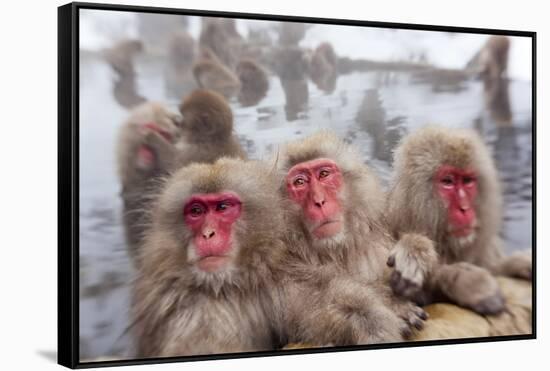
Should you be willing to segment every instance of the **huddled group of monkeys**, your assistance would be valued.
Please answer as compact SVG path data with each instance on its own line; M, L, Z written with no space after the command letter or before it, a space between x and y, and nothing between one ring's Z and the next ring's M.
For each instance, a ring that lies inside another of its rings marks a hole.
M382 190L376 173L362 160L357 150L326 130L278 148L269 160L248 160L233 131L233 113L225 98L238 91L243 102L252 102L268 90L264 71L250 60L236 60L233 51L240 42L232 21L203 21L201 57L191 68L200 88L185 95L177 112L171 112L163 103L148 102L138 95L118 94L135 88L133 64L127 56L139 50L139 44L124 43L129 52L108 54L108 60L121 77L115 88L115 96L125 96L124 106L133 107L127 122L121 127L117 149L126 240L136 271L131 303L131 328L138 358L274 350L296 342L313 347L398 342L408 340L416 329L421 329L428 316L421 306L437 301L448 301L485 315L499 314L507 307L495 276L502 275L531 280L531 257L521 254L504 256L499 235L502 213L502 201L496 169L487 147L473 130L430 127L420 129L402 140L395 153L393 178L388 190ZM336 57L329 44L319 45L308 64L309 73L322 87L334 84ZM504 69L495 50L508 49L508 39L495 37L476 58L477 65L495 69L480 72L499 78ZM185 60L196 60L184 46L193 42L181 34L172 51L182 70L188 69ZM289 23L281 34L281 43L296 44L306 32L302 25ZM301 80L300 68L280 70L282 85ZM279 55L281 60L296 60L292 47ZM244 85L261 94L248 97Z
M436 301L449 301L482 314L498 314L507 308L495 276L500 274L531 280L531 259L526 255L503 256L499 234L502 211L498 175L487 147L473 130L426 127L406 136L395 152L393 180L387 192L380 187L377 174L363 161L356 150L332 133L324 131L287 144L265 161L248 160L233 133L233 112L220 94L200 88L184 98L176 114L159 103L147 102L135 109L121 129L118 152L126 234L136 271L131 309L132 329L139 357L173 356L280 349L284 344L299 343L320 346L397 342L408 339L414 329L420 329L427 317L421 306Z

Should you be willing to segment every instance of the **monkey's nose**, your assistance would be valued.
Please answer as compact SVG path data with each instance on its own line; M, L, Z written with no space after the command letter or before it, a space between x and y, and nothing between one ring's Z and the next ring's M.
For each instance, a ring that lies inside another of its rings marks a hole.
M211 229L206 229L208 230L203 231L202 236L203 234L204 239L208 239L207 240L211 238L215 235L215 231Z
M320 199L318 200L314 200L314 202L317 207L321 207L325 204L325 200L324 199Z

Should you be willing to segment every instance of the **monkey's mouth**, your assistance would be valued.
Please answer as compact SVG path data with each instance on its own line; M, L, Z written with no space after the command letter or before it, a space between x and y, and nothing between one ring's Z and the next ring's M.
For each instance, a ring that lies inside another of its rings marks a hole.
M332 237L340 232L342 228L342 220L337 220L329 219L322 222L313 228L313 235L319 239Z
M454 226L450 228L449 228L448 232L454 237L467 237L474 233L476 228L475 223L470 224L462 226Z
M198 268L206 272L214 272L219 270L229 262L230 258L229 256L217 255L210 255L201 258L197 263Z

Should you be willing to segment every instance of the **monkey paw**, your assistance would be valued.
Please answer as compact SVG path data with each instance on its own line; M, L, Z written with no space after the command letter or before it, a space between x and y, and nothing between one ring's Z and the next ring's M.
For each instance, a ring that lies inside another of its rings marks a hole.
M515 254L506 258L503 262L501 268L501 273L507 276L530 280L532 279L532 261L531 256L524 253Z
M467 307L482 315L489 315L501 313L505 308L505 301L500 290L498 283L495 278L490 272L483 268L467 263L463 262L442 267L438 275L438 282L442 291L453 301L462 306Z
M396 245L387 261L387 265L394 268L390 278L390 284L395 294L417 302L421 301L422 293L422 289L427 278L433 268L437 263L438 258L432 241L424 236L416 234L404 234Z
M472 305L472 309L476 312L480 314L486 315L490 315L497 314L503 311L505 307L505 302L503 297L500 292L494 295L483 299Z
M414 329L418 330L422 329L424 325L424 321L428 319L428 314L420 307L410 302L406 301L400 301L395 304L394 310L396 314L402 321L401 332L402 336L406 339L410 338L413 333Z

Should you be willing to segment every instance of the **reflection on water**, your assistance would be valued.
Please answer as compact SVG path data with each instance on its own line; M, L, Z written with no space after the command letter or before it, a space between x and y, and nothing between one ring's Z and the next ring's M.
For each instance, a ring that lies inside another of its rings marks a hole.
M257 106L243 107L235 100L231 102L235 117L236 133L251 158L266 158L285 141L308 135L321 128L330 128L359 148L366 162L376 169L386 183L389 178L392 152L399 140L410 131L429 123L436 123L457 127L473 127L481 133L493 151L503 185L505 209L502 235L509 251L530 247L532 240L532 162L531 82L500 81L491 85L465 78L458 73L441 71L437 74L377 70L339 76L335 89L330 95L322 91L300 74L298 79L273 75L269 77L270 89ZM113 74L105 63L93 57L81 59L80 94L80 227L80 359L107 356L131 356L130 341L124 330L128 327L129 286L134 273L126 252L121 221L121 204L118 196L119 188L115 171L115 140L118 127L128 113L112 99ZM137 60L137 88L146 98L168 102L175 111L178 100L166 90L174 91L163 79L162 60Z

